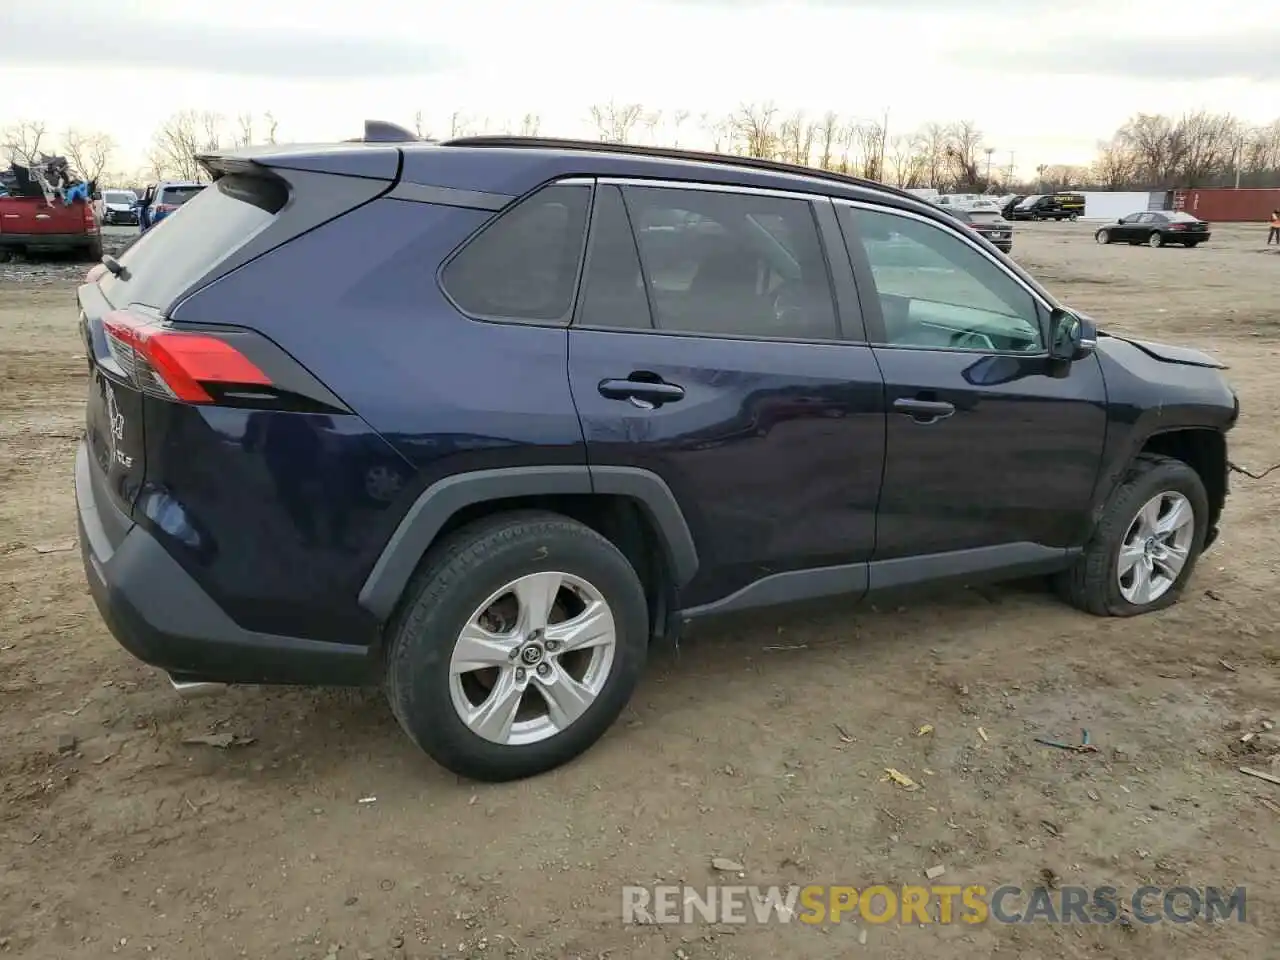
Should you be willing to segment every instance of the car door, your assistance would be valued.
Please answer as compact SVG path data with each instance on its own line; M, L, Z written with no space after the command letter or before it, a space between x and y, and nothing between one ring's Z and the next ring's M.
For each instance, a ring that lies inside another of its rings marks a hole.
M943 573L1028 572L1060 563L1066 547L1078 544L1089 521L1090 499L1101 460L1105 427L1105 388L1096 356L1067 366L1049 359L1046 347L1049 306L1016 274L959 229L910 212L838 200L839 221L848 240L870 342L884 377L888 417L885 474L870 581L871 587L933 578Z
M594 478L636 469L656 475L675 493L698 552L698 573L680 597L687 614L863 590L875 539L875 515L883 462L885 419L882 385L873 355L864 341L851 272L830 202L774 192L683 183L649 184L601 179L597 184L585 273L569 338L569 374Z
M1126 242L1132 239L1136 221L1141 214L1131 214L1119 219L1117 223L1112 226L1107 228L1113 242Z

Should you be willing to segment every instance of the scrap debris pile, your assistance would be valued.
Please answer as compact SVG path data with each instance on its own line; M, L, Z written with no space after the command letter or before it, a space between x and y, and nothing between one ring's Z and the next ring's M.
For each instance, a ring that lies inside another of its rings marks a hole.
M94 194L95 184L86 181L72 170L66 157L41 155L38 161L29 165L13 162L8 170L0 171L0 197L9 196L39 199L43 198L50 207L56 202L66 205L78 200L86 201Z

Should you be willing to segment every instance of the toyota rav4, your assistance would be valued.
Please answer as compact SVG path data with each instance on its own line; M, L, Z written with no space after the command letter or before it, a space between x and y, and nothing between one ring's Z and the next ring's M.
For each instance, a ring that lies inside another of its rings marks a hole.
M1174 603L1217 530L1228 487L1225 437L1240 409L1218 363L1200 352L1104 334L975 232L929 202L873 182L783 164L671 150L521 138L470 138L434 144L372 122L363 140L319 147L274 146L202 157L213 182L162 229L94 270L77 292L91 378L75 483L85 575L103 618L122 646L182 684L381 685L407 735L444 766L475 779L528 777L568 761L595 743L629 701L651 646L696 618L832 596L868 597L919 585L1050 575L1068 602L1101 617L1143 614Z

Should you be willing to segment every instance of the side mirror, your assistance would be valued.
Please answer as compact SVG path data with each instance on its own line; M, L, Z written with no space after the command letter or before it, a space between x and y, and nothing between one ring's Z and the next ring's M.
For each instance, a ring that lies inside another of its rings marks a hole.
M1096 347L1097 337L1096 327L1092 320L1061 309L1055 309L1050 319L1051 337L1049 352L1051 359L1068 362L1081 360L1091 355Z

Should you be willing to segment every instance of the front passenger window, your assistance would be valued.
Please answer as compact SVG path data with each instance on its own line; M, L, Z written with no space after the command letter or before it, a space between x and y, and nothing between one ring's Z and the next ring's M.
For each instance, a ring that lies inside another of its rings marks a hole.
M861 243L870 265L886 328L878 342L888 345L941 349L969 349L995 352L1036 353L1045 350L1037 309L1031 294L992 260L941 226L906 216L840 205L839 214L848 243Z

